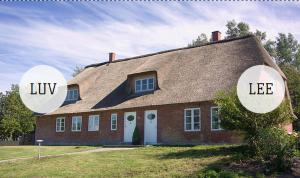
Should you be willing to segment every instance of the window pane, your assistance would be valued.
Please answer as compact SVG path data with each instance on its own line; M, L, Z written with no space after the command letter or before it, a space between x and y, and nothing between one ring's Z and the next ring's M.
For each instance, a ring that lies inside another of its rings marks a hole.
M88 130L93 130L93 117L90 116L89 119L88 126Z
M96 116L94 124L95 124L95 130L99 130L99 116Z
M117 130L117 114L112 114L111 117L111 130Z
M78 98L78 90L74 90L74 98L72 99L77 100Z
M82 122L80 118L78 118L79 122L79 129L77 130L81 130Z
M191 117L186 117L186 121L185 119L186 123L191 123Z
M143 79L142 82L142 90L147 90L147 79Z
M141 80L136 80L136 85L135 83L136 87L136 91L141 91Z
M194 109L194 116L199 116L200 112L200 110L198 109Z
M154 89L154 85L149 83L148 88L149 90L153 90Z
M212 116L212 121L214 122L218 122L218 117L215 115Z
M213 122L212 125L212 129L219 129L219 124L217 122Z
M220 129L220 122L218 110L220 109L216 108L212 108L212 122L211 120L212 124L212 129Z
M155 79L152 78L148 79L148 88L149 90L153 90L154 88L154 80Z
M56 123L57 128L60 124L59 120L60 122L60 119L58 119L57 118Z
M191 130L191 123L186 123L186 130Z
M76 130L76 124L75 119L72 119L72 130Z
M191 117L191 110L186 110L185 113L186 111L186 116L187 116Z
M154 79L153 78L149 78L148 80L149 84L153 84L154 83Z
M198 116L194 116L194 121L195 123L199 123L200 121L200 117Z
M194 123L194 130L200 130L200 123Z
M70 100L73 100L74 96L74 91L72 90L70 90Z

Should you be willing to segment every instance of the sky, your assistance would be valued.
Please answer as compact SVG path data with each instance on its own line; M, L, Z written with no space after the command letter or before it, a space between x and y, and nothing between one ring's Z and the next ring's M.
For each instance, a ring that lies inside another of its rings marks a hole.
M61 71L67 80L71 79L73 70L77 66L83 67L90 64L108 61L108 52L115 52L118 58L130 57L175 48L184 47L199 35L205 32L209 37L212 31L220 30L225 36L227 21L234 19L238 22L242 21L248 23L253 31L257 29L267 32L267 38L275 39L278 33L292 33L300 42L300 3L284 2L222 2L218 1L212 2L138 2L128 2L0 2L0 93L10 89L11 84L18 84L23 74L32 67L39 65L50 65Z

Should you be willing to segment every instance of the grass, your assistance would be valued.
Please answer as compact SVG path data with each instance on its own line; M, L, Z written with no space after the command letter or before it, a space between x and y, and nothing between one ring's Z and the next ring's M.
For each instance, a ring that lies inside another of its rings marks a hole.
M38 147L36 146L0 146L0 160L12 159L16 158L33 157L37 156L38 152ZM65 153L82 151L87 150L94 149L97 147L83 146L42 146L41 149L41 155L55 155Z
M176 147L158 146L138 148L130 150L90 153L78 155L69 155L58 157L44 158L40 160L35 159L23 160L11 163L4 163L0 165L0 173L1 177L196 177L204 170L211 166L222 165L229 163L235 155L236 150L240 148L236 146L218 146L213 146Z

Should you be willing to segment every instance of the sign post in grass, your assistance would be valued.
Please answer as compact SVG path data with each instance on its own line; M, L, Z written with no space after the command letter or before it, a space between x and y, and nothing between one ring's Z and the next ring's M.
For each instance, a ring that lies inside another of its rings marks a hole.
M38 144L38 158L39 160L41 156L40 152L40 149L41 143L44 141L42 140L36 140L36 141Z

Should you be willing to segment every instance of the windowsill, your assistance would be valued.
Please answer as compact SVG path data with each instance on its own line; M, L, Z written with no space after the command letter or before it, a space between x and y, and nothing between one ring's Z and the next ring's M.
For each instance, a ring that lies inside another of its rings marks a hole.
M81 132L81 130L70 130L73 132Z
M111 131L117 131L117 129L111 129Z
M211 131L224 131L224 129L211 129Z
M201 130L185 130L185 132L201 132Z
M88 132L98 132L100 130L88 130Z

